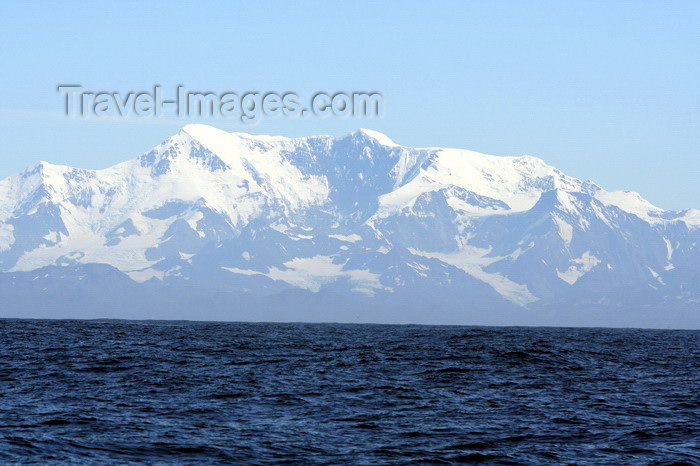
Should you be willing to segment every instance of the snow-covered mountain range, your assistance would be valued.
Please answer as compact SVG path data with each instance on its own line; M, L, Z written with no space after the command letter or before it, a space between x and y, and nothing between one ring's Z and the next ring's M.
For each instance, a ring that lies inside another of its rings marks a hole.
M86 170L41 162L0 182L0 313L10 315L254 319L490 323L572 323L610 325L696 326L700 317L700 210L674 212L655 207L635 192L609 192L590 181L576 180L533 156L501 157L457 149L403 147L377 131L360 130L339 139L327 136L292 138L229 133L204 125L189 125L144 155L103 170Z

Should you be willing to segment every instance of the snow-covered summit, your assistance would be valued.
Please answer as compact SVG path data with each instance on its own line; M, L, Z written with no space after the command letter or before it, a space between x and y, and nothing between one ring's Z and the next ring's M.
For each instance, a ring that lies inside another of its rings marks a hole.
M369 129L362 128L352 133L352 136L359 138L364 138L376 141L377 143L382 145L391 147L398 146L393 140L386 135L380 132Z
M51 265L110 264L137 281L204 283L248 293L275 293L291 287L316 292L324 290L392 300L399 296L464 296L528 307L569 296L596 296L613 286L650 286L654 293L674 293L694 299L687 289L667 291L669 286L690 280L700 262L700 211L666 212L632 192L609 192L590 181L580 181L532 156L502 157L459 149L405 147L378 132L362 129L342 137L316 136L294 138L226 132L206 125L192 124L142 155L103 170L87 170L41 162L0 181L0 270L27 271Z

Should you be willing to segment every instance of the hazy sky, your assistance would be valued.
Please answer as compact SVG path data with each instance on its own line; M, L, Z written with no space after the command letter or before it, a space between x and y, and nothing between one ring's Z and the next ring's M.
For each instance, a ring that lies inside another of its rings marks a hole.
M700 206L700 2L402 2L251 2L234 6L227 3L115 2L38 3L4 2L0 9L0 178L39 160L90 168L102 168L138 155L179 130L188 119L102 120L66 119L62 114L63 99L56 91L57 84L78 83L88 89L123 92L148 90L156 83L167 89L182 83L192 90L297 92L375 90L385 95L385 118L370 120L346 118L264 119L254 127L232 119L208 120L209 124L231 131L299 136L317 134L340 135L361 127L380 130L403 145L460 147L498 155L535 155L577 178L592 179L607 189L632 189L661 207L679 209Z

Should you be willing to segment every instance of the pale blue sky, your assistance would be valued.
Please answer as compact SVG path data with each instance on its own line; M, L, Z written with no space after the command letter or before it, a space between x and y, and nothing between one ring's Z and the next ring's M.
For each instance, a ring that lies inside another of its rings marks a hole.
M0 156L0 178L39 160L90 168L102 168L138 155L179 130L188 120L69 120L61 115L63 99L56 91L57 84L78 83L91 90L144 91L156 84L172 89L181 82L191 89L222 91L294 91L302 95L322 91L377 90L385 96L386 112L382 120L339 119L264 119L252 128L230 118L207 122L223 129L294 136L347 133L361 126L379 130L404 145L461 147L500 155L532 154L576 177L594 180L607 189L633 189L663 208L700 207L700 2L506 2L251 2L231 5L225 2L32 2L4 2L0 8Z

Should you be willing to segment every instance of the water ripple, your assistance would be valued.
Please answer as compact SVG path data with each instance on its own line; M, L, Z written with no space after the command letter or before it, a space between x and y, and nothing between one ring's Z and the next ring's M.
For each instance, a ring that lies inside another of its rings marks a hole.
M0 462L161 462L172 463L267 462L343 463L468 462L507 463L700 464L700 331L524 328L488 328L315 324L287 324L95 321L42 321L0 320Z

